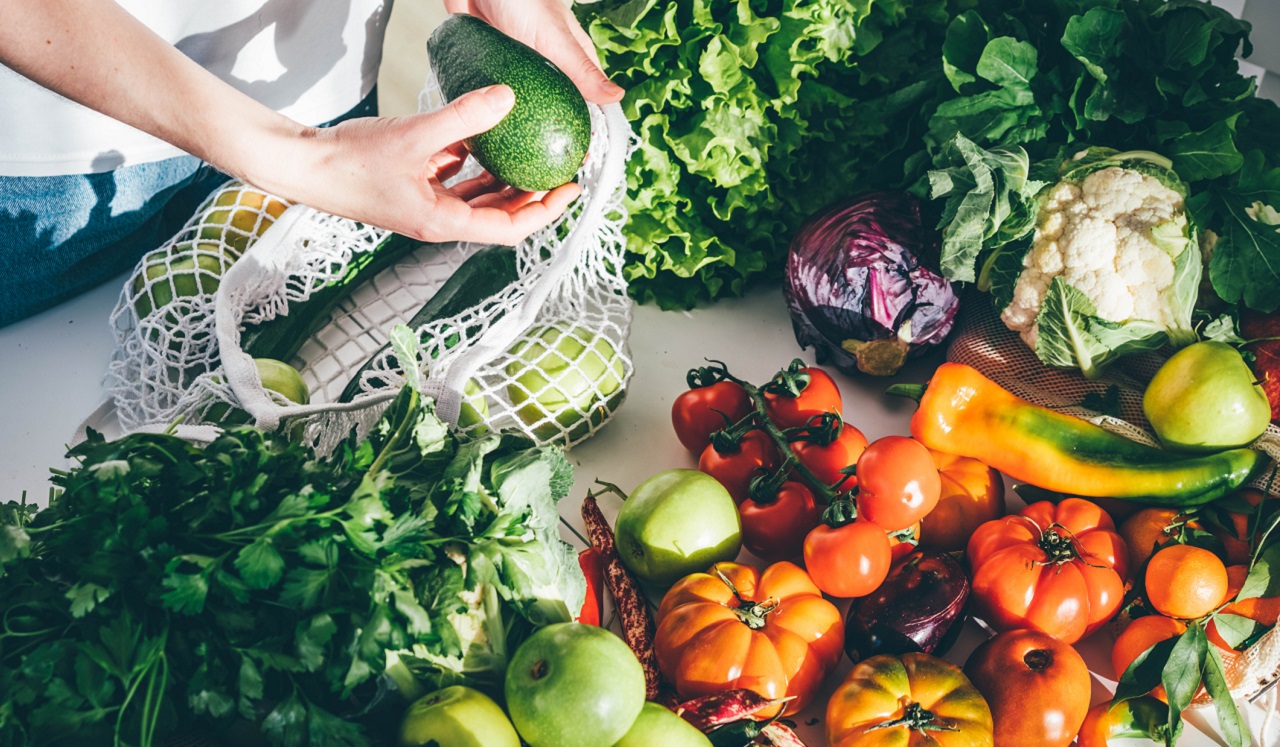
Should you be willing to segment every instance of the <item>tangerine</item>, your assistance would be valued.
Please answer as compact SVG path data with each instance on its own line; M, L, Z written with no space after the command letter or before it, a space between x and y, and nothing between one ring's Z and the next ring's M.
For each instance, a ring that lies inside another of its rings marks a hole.
M1184 525L1189 528L1199 529L1203 526L1194 520L1190 520L1176 509L1153 507L1143 509L1126 519L1120 526L1119 533L1126 542L1130 553L1131 568L1138 569L1157 551L1173 539Z
M1150 615L1134 619L1117 638L1113 646L1111 658L1117 681L1132 663L1143 653L1162 641L1179 636L1186 630L1186 625L1178 620L1160 615ZM1151 693L1162 700L1166 699L1163 686L1157 686Z
M1170 617L1182 619L1200 618L1216 609L1225 599L1228 588L1228 578L1226 568L1222 561L1210 551L1189 545L1178 544L1162 548L1149 560L1145 575L1145 589L1152 606L1157 612Z

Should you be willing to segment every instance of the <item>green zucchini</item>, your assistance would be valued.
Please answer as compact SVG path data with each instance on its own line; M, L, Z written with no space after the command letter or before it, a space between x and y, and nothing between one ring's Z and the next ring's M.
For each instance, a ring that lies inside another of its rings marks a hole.
M303 344L309 339L327 322L334 307L357 287L411 252L428 244L402 235L389 234L375 249L355 254L340 277L314 292L305 300L291 305L285 314L244 329L240 341L241 348L252 357L289 361L295 356Z
M516 253L513 248L505 246L492 246L480 250L466 259L409 321L408 327L415 329L436 320L452 317L480 303L501 291L518 278ZM339 402L350 402L361 392L361 376L392 353L389 342L375 353L350 379L339 398ZM459 339L455 333L446 343L449 348Z

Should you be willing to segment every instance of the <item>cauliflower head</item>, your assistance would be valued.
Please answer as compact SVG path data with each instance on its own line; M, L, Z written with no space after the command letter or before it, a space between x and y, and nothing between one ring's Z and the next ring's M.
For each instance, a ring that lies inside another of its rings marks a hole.
M1095 147L1065 162L1059 181L1041 190L1034 231L1023 252L1004 257L1004 289L992 288L1004 322L1048 365L1079 369L1091 377L1118 355L1158 348L1169 342L1179 347L1195 340L1191 317L1202 270L1199 246L1185 207L1186 190L1166 159L1148 152L1120 153Z

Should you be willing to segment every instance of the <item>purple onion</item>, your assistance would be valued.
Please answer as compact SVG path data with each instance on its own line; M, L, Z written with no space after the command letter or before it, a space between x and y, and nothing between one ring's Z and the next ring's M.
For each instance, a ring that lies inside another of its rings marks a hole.
M824 209L804 222L791 242L785 271L784 290L796 338L801 347L814 346L818 364L832 363L847 374L894 375L908 358L942 343L951 330L960 304L952 284L936 272L939 251L937 234L922 223L920 202L909 194L897 192L870 192Z
M947 553L932 548L913 551L892 567L885 581L872 594L854 600L847 613L844 649L854 663L874 655L920 652L942 656L954 643L963 625L970 588L968 578L959 563Z

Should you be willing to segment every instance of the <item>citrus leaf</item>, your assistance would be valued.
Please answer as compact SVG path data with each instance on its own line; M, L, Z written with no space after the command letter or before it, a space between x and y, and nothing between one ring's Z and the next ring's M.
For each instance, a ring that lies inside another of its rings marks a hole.
M1222 662L1214 647L1210 647L1204 668L1204 685L1213 701L1218 718L1219 729L1230 747L1249 747L1251 738L1227 684Z

